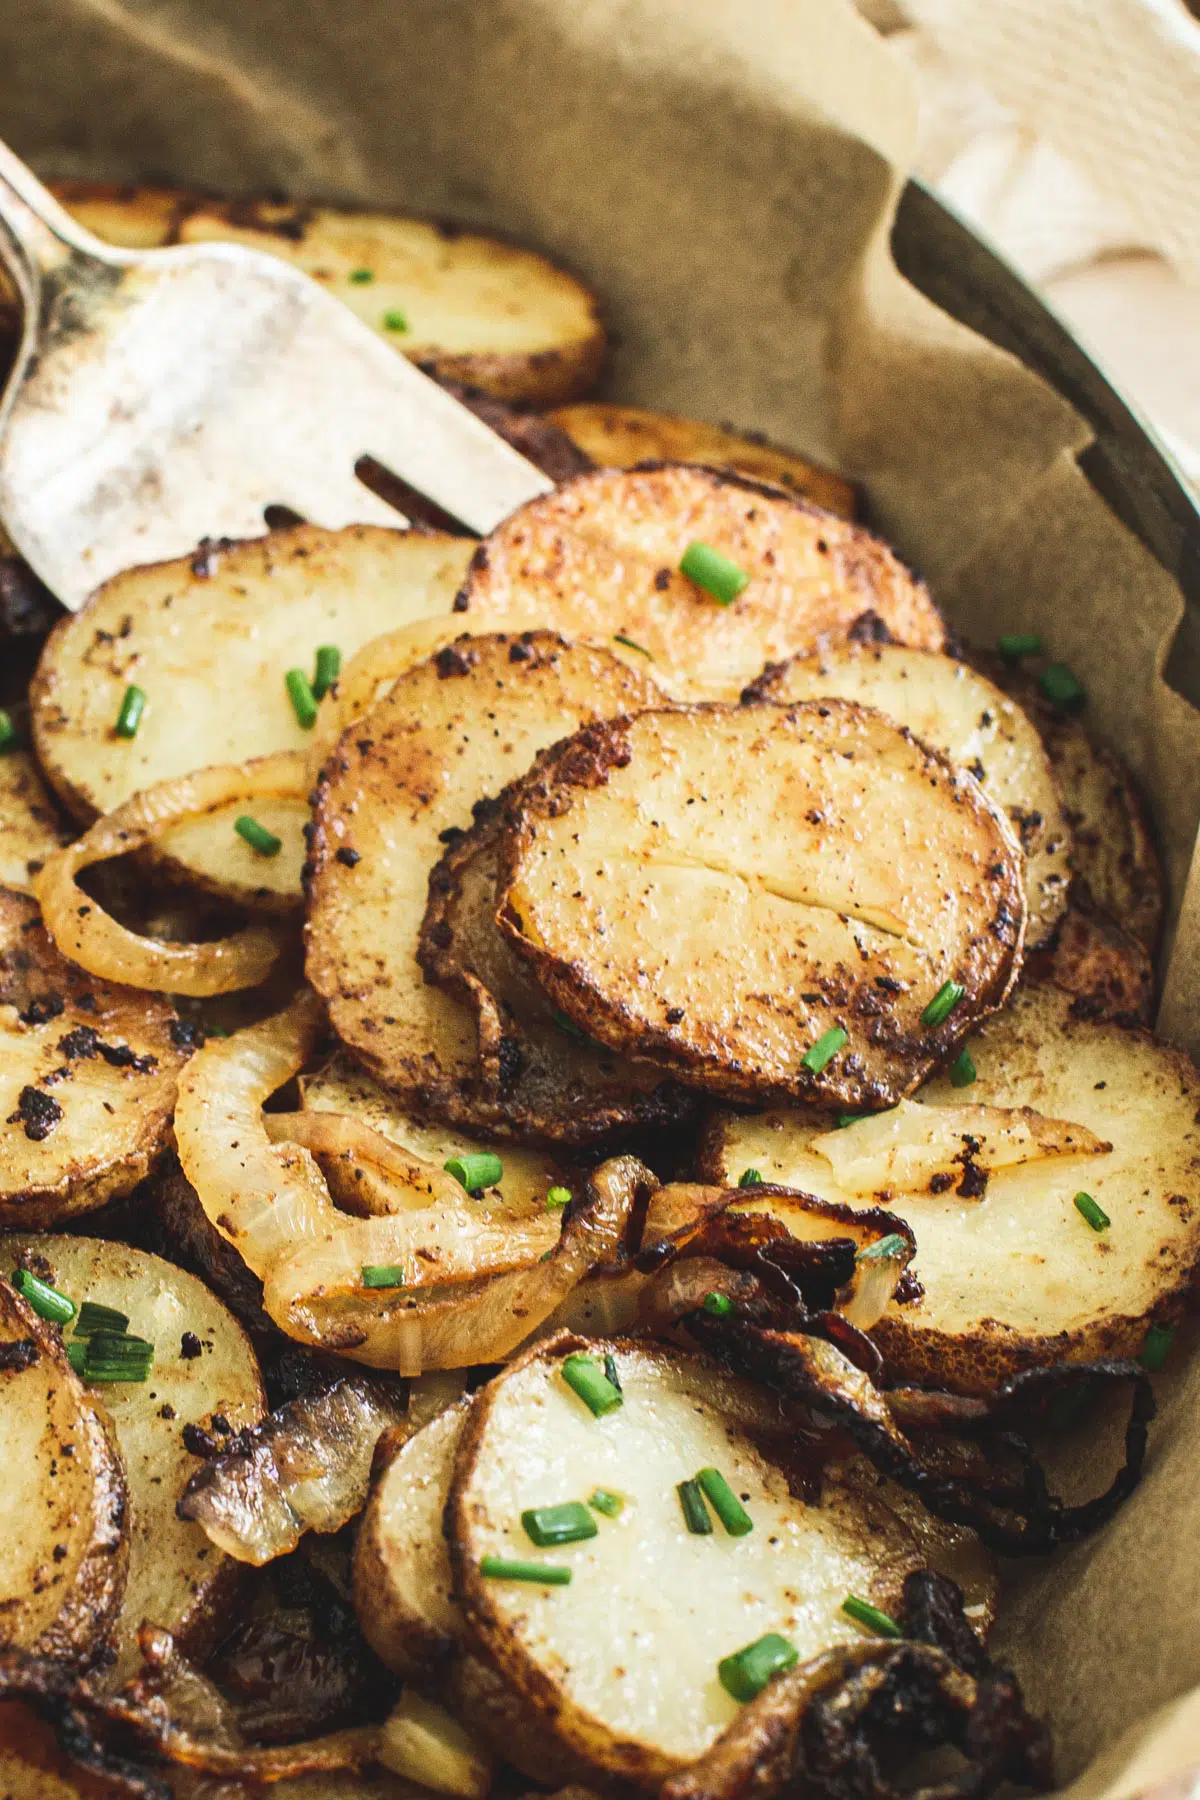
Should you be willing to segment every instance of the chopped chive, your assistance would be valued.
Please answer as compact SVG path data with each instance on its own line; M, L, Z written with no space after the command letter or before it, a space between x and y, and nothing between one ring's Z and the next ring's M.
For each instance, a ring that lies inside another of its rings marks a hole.
M127 1332L130 1318L118 1310L88 1300L81 1304L73 1329L73 1337L84 1338L100 1332L118 1336Z
M124 739L131 739L135 737L142 717L147 698L145 692L137 685L129 685L125 691L115 725L115 736Z
M349 272L348 279L350 283L357 285L365 285L375 281L374 271L368 268L358 268Z
M936 1028L943 1024L965 995L965 986L948 979L942 985L920 1015L922 1024Z
M852 1593L843 1601L841 1610L850 1618L881 1636L900 1639L904 1634L897 1622L884 1612Z
M387 331L400 333L407 332L409 328L407 317L401 309L390 309L383 314L383 325Z
M718 1675L723 1687L735 1700L744 1703L754 1699L763 1689L774 1674L792 1667L798 1662L798 1653L794 1645L778 1633L769 1633L736 1653L721 1660L718 1666Z
M16 747L19 741L19 734L11 716L8 711L0 709L0 753L6 752Z
M241 815L235 820L234 830L248 846L259 854L268 857L278 855L282 848L282 839L248 815Z
M285 685L297 722L303 730L310 730L316 723L318 710L312 687L303 669L292 668L285 674Z
M624 1510L625 1502L621 1495L610 1490L596 1488L589 1497L587 1504L594 1510L610 1518L618 1518Z
M848 1033L840 1025L829 1028L810 1048L801 1059L802 1067L814 1075L819 1075L848 1042Z
M1093 1231L1098 1233L1107 1230L1111 1224L1110 1218L1087 1192L1077 1192L1074 1197L1073 1203L1078 1211Z
M700 1470L695 1478L729 1535L736 1537L745 1536L753 1530L753 1521L719 1470L710 1466Z
M694 541L687 546L679 564L680 571L724 607L730 605L747 586L750 578L746 572L711 546L700 541Z
M1171 1349L1176 1335L1176 1326L1172 1324L1155 1324L1149 1330L1139 1358L1142 1366L1149 1372L1158 1372L1162 1368Z
M890 1258L906 1251L908 1247L907 1240L898 1233L892 1233L872 1243L857 1253L857 1260Z
M88 1347L86 1343L81 1341L71 1341L65 1345L66 1355L69 1363L73 1370L81 1379L85 1377L88 1352Z
M653 653L629 637L623 634L614 634L613 641L626 647L640 654L650 660L655 660Z
M42 1281L27 1270L17 1269L11 1279L12 1286L27 1302L40 1317L56 1324L65 1325L76 1315L77 1308L74 1302L51 1285Z
M698 1480L693 1478L677 1484L676 1489L687 1530L691 1535L712 1535L713 1527Z
M323 698L340 674L341 664L341 651L337 646L324 645L318 647L315 654L314 671L311 687L313 697L317 700Z
M998 650L1002 656L1012 658L1040 655L1043 649L1043 641L1040 635L1029 633L1002 634L998 640Z
M1039 685L1046 698L1060 710L1069 710L1081 705L1085 697L1085 689L1068 666L1060 663L1052 663L1045 668L1039 677Z
M153 1354L154 1346L148 1340L124 1331L99 1330L88 1335L89 1355L96 1355L107 1358L136 1361Z
M619 1394L624 1394L614 1355L611 1351L606 1351L604 1357L604 1372L606 1378Z
M499 1183L503 1175L503 1165L500 1157L491 1152L468 1154L447 1160L443 1168L470 1194L478 1193Z
M726 1296L714 1291L706 1294L702 1304L703 1311L713 1317L728 1317L734 1310L732 1301Z
M551 1586L568 1586L572 1579L572 1569L566 1566L511 1559L490 1555L482 1558L479 1565L480 1572L485 1578L514 1580Z
M361 1269L362 1287L372 1289L382 1289L399 1288L405 1285L404 1269L402 1265L363 1265Z
M581 1541L597 1536L598 1528L586 1505L578 1500L546 1507L529 1509L521 1513L521 1523L526 1534L535 1545L540 1548Z
M951 1066L949 1073L952 1086L959 1088L973 1084L977 1077L976 1067L968 1050L963 1048Z
M141 1382L148 1378L154 1359L154 1346L142 1338L105 1332L97 1332L77 1344L74 1339L67 1351L83 1350L82 1375L88 1382ZM72 1355L72 1366L80 1373L78 1360Z
M763 1178L760 1171L754 1167L749 1167L743 1171L738 1182L738 1187L743 1189L763 1184Z
M546 1204L547 1210L560 1210L566 1207L572 1200L572 1191L564 1186L553 1185L547 1190Z
M567 1384L588 1407L595 1417L602 1417L614 1411L623 1404L623 1396L620 1389L591 1357L576 1352L566 1358L561 1372Z
M846 1112L836 1115L836 1129L844 1129L856 1123L869 1116L860 1114Z

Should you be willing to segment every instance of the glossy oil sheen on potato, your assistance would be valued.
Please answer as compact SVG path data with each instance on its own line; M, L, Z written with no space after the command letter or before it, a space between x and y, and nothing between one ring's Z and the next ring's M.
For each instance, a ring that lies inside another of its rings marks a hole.
M1020 854L1009 828L973 782L877 713L842 700L783 707L768 704L647 713L581 734L549 759L504 839L497 896L499 923L556 1004L594 1038L731 1098L777 1095L877 1106L911 1089L978 1018L1002 1003L1018 968L1024 921ZM942 1025L924 1024L921 1014L948 979L966 991ZM815 1073L803 1060L827 1029L846 1031L845 1046Z

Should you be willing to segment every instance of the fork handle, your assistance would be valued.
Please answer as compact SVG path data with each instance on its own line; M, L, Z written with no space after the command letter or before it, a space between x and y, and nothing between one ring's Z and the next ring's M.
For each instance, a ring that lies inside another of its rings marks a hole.
M58 276L73 259L83 256L113 265L125 260L78 224L14 152L0 140L0 256L19 291L28 327L40 317L43 282Z

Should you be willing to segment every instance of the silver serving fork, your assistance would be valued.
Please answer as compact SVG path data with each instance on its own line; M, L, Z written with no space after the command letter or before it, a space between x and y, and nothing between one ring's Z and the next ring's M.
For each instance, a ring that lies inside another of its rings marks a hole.
M95 587L119 570L188 553L203 539L260 536L267 507L282 506L318 525L403 524L403 517L356 478L355 465L368 456L470 529L484 534L517 506L552 487L547 478L303 273L265 254L218 242L141 252L111 248L80 227L13 153L0 143L0 253L24 305L24 332L0 410L0 517L20 552L66 607L77 610Z

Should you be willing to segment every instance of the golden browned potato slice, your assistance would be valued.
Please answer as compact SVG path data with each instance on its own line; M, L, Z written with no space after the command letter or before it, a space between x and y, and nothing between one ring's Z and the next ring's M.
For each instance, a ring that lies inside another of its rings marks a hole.
M332 532L308 525L121 574L105 585L79 614L65 617L47 643L31 692L34 744L47 779L78 818L87 821L154 783L212 764L239 763L280 750L308 748L311 734L301 727L285 686L286 672L297 666L311 677L317 647L334 644L346 660L370 639L427 616L449 613L472 547L465 539L360 526ZM276 908L298 904L306 807L301 800L281 799L256 806L257 821L284 840L280 854L264 857L233 832L234 818L245 808L235 804L178 826L158 841L152 853L173 875L240 903ZM142 688L147 701L134 739L119 738L114 727L129 684Z
M15 1647L70 1664L88 1664L100 1650L120 1606L130 1561L125 1476L110 1425L102 1407L71 1370L57 1332L43 1323L5 1281L0 1281L0 1518L0 1649Z
M1196 1125L1200 1080L1187 1058L1142 1031L1077 1019L1070 995L1049 986L1024 988L968 1042L978 1078L963 1089L938 1076L914 1102L835 1131L833 1120L786 1110L741 1117L720 1114L709 1126L699 1164L705 1179L735 1184L750 1167L764 1178L857 1208L886 1205L907 1221L917 1237L911 1271L924 1288L920 1299L892 1304L873 1332L894 1375L968 1392L984 1392L1023 1368L1051 1362L1138 1354L1150 1323L1178 1312L1200 1257L1200 1127ZM1074 1202L1089 1195L1111 1223L1094 1230Z
M688 698L733 698L768 662L816 648L823 638L842 638L866 612L874 612L897 640L938 651L944 644L944 627L926 590L879 540L861 528L729 472L666 463L652 468L585 474L519 509L478 548L461 601L476 631L507 615L533 620L575 638L606 644L623 637L646 653L648 671L671 693ZM693 541L709 545L750 577L747 587L727 606L680 572L680 560Z
M356 1611L364 1636L387 1666L406 1678L421 1681L438 1674L465 1636L461 1614L452 1596L452 1579L442 1520L459 1443L473 1400L466 1396L401 1444L378 1476L362 1519L354 1557L354 1591Z
M42 1227L92 1209L131 1190L148 1172L169 1143L178 1072L187 1058L186 1042L173 1012L161 997L96 980L60 956L43 929L36 905L26 897L0 889L0 1227Z
M1033 972L1039 974L1044 963L1049 978L1073 994L1076 1016L1149 1024L1153 1018L1155 990L1153 963L1144 943L1089 902L1076 890L1048 957L1039 958Z
M114 1241L62 1235L4 1238L1 1251L79 1304L87 1300L125 1314L129 1331L156 1346L149 1381L105 1384L98 1389L110 1417L125 1470L128 1489L129 1576L112 1646L116 1653L114 1680L124 1680L141 1668L136 1635L143 1620L165 1628L194 1650L207 1648L227 1627L226 1609L234 1597L238 1565L211 1545L200 1527L177 1518L175 1506L197 1462L182 1438L188 1424L210 1429L214 1414L236 1432L260 1419L266 1403L256 1359L240 1324L198 1279L158 1257Z
M645 704L651 691L639 674L599 649L567 646L551 632L464 640L402 675L381 702L346 734L326 768L315 805L307 931L307 970L339 1036L380 1080L421 1109L467 1131L583 1143L623 1125L661 1123L678 1118L682 1102L652 1071L637 1073L559 1030L522 1040L527 1058L500 1087L490 1086L480 1072L475 1020L460 1000L427 983L416 957L430 874L449 838L470 826L475 803L524 771L538 752L582 723Z
M857 510L856 488L844 478L764 439L685 417L604 402L592 402L560 408L550 416L598 466L625 468L650 460L697 463L730 469L756 480L778 485L841 517L853 520Z
M69 839L53 799L43 783L35 759L29 752L17 750L0 754L0 885L22 892L29 892L30 880L50 853Z
M527 960L554 1004L595 1039L731 1098L784 1097L870 1107L898 1098L948 1055L973 1022L1002 1003L1018 970L1024 922L1021 855L1009 828L975 782L879 714L845 700L780 707L768 704L646 713L598 727L559 747L516 809L502 851L496 910L501 928ZM944 1011L946 983L957 984L958 1003ZM940 994L938 1017L924 1016Z
M603 361L605 340L594 297L579 281L539 253L459 228L388 214L269 202L213 202L189 209L179 223L178 242L231 241L266 251L292 263L325 286L395 348L443 377L475 385L501 398L549 406L580 396L593 386Z
M768 1440L786 1429L771 1395L675 1349L631 1342L599 1343L564 1336L509 1367L478 1398L460 1444L445 1522L459 1598L469 1631L563 1743L602 1774L622 1777L648 1790L707 1750L738 1711L717 1673L719 1661L772 1631L790 1640L802 1661L862 1635L841 1609L850 1592L895 1612L904 1577L923 1562L916 1539L876 1493L842 1471L827 1469L818 1504L794 1497ZM561 1547L534 1548L521 1523L525 1510L587 1497L600 1486L624 1501L619 1517L596 1516L596 1536ZM710 1466L720 1471L753 1522L749 1534L731 1536L716 1520L711 1535L692 1535L685 1523L677 1487ZM624 1398L617 1410L597 1419L563 1380L564 1358L575 1351L601 1359L613 1351ZM538 1561L570 1570L570 1585L547 1587L486 1576L480 1566L485 1557Z
M195 198L183 190L164 187L124 185L83 180L62 180L50 184L52 192L83 226L105 241L124 248L145 249L161 247L172 242L179 216Z
M1066 907L1070 876L1071 835L1048 758L1037 730L1011 698L965 663L943 655L897 645L844 643L766 670L754 689L762 698L784 703L835 696L876 707L978 779L992 802L1009 817L1024 854L1028 916L1026 949L1032 952L1050 941Z
M399 1147L442 1169L449 1159L485 1152L496 1147L484 1139L468 1136L436 1123L421 1121L405 1110L397 1098L358 1067L346 1053L338 1053L319 1072L299 1079L303 1110L357 1119ZM497 1217L520 1218L545 1212L548 1187L572 1179L567 1165L541 1150L505 1143L502 1158L502 1175L477 1202L482 1213L494 1210Z

